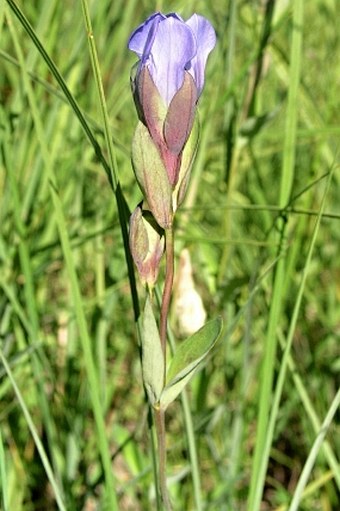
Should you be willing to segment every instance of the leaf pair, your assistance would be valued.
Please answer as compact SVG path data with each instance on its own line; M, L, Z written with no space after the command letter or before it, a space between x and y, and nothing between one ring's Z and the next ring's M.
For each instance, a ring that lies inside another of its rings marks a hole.
M159 334L151 303L148 296L145 306L142 323L142 366L144 383L150 402L153 406L159 406L164 410L173 402L193 376L198 368L199 364L205 359L212 348L215 344L222 330L222 319L219 317L206 323L203 327L187 339L181 343L172 359L167 373L165 386L164 383L164 363Z

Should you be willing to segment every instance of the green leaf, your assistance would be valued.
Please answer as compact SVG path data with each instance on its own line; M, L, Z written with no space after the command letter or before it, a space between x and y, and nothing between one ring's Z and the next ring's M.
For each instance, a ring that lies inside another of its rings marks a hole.
M150 403L154 405L158 402L164 386L164 362L160 338L156 321L153 312L150 298L148 295L146 302L142 322L142 333L141 337L142 341L142 367L143 379Z
M171 362L167 375L167 383L162 392L160 398L160 405L165 410L169 404L174 401L179 394L192 377L200 364L208 354L216 342L221 332L223 324L222 319L219 317L208 322L198 331L183 342L177 350Z

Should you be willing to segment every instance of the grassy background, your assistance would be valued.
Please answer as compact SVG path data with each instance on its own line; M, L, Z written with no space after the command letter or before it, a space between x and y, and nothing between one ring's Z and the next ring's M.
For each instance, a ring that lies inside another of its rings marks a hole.
M209 316L223 315L226 329L208 364L193 380L187 395L168 410L168 433L170 490L176 510L271 510L336 511L340 506L339 427L331 407L339 404L340 345L339 160L339 89L340 83L339 6L336 0L258 2L240 1L138 2L134 0L88 1L93 37L88 40L83 11L87 1L17 2L7 0L0 3L0 185L1 197L0 220L0 466L1 510L10 511L118 509L122 510L155 509L148 415L142 385L136 330L123 239L126 214L121 189L130 210L142 199L130 165L130 143L137 120L129 86L129 72L136 58L125 48L130 32L154 10L175 11L188 18L195 11L208 17L216 28L219 42L208 62L206 86L200 102L201 142L186 201L177 218L177 257L184 246L190 250L195 281ZM91 57L95 43L113 144L109 145ZM327 412L331 412L326 441L313 457L313 443ZM199 469L193 481L195 462L188 452L191 422L195 435ZM114 196L107 175L121 184ZM59 79L48 57L52 59L60 72ZM144 290L138 288L141 305ZM305 466L306 482L300 478Z

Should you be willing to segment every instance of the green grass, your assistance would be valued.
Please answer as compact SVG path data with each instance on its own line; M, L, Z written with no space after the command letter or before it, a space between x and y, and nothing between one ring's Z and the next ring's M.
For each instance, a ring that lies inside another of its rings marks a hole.
M191 253L194 278L209 317L224 316L225 330L207 363L184 394L168 409L167 428L169 487L175 510L238 511L337 511L340 504L339 380L340 372L339 138L340 132L339 98L340 48L336 18L340 15L337 1L253 2L137 2L133 0L65 2L15 2L8 0L0 3L0 359L0 507L3 511L74 510L159 510L154 489L153 435L142 385L136 320L145 295L135 278L127 248L127 216L141 198L130 164L130 145L137 119L128 81L135 57L125 48L130 32L154 10L177 11L185 18L196 12L206 15L217 29L218 43L208 62L206 85L200 103L201 132L199 149L185 203L178 213L176 227L176 257L185 246ZM171 339L174 346L181 341L173 313Z

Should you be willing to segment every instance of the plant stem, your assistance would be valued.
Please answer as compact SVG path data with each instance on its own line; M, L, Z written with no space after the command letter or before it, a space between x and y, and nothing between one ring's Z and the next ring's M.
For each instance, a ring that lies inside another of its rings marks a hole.
M169 227L171 228L165 230L166 252L166 270L164 287L161 306L160 317L160 336L162 349L163 353L164 362L164 366L166 369L166 349L167 327L167 321L170 303L173 284L174 274L174 238L173 227Z
M159 473L159 484L161 496L166 511L172 511L172 507L170 499L167 488L166 479L166 446L165 423L165 410L159 408L155 408L155 423L156 427L158 448L159 460L158 475Z
M166 269L164 287L163 291L160 315L160 337L164 363L166 369L166 350L167 330L167 325L174 275L174 236L173 227L170 228L165 230L166 254ZM158 474L159 472L159 484L162 500L166 511L171 511L172 507L167 488L166 479L166 445L165 422L165 410L159 408L155 408L155 422L157 434L159 461ZM164 386L166 382L165 379L166 370L164 372Z

